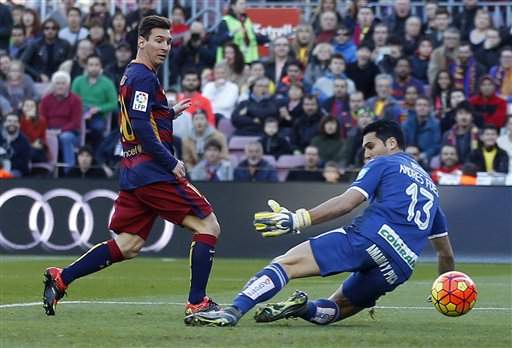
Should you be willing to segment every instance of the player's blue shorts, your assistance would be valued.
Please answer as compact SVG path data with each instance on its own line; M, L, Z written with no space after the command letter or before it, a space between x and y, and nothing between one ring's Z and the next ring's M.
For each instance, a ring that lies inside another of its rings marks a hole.
M322 276L327 276L344 272L354 272L343 283L342 291L344 295L355 307L373 307L377 299L384 294L393 290L408 279L412 271L406 275L401 271L396 262L371 241L354 230L353 226L346 227L330 231L310 239L311 247Z

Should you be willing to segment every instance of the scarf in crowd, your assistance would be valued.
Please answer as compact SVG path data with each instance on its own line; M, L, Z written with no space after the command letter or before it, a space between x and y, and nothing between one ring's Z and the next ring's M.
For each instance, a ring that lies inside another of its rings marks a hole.
M457 140L458 126L456 123L449 131L448 129L447 141L447 145L457 146ZM478 128L476 126L472 126L470 130L471 139L470 143L470 147L472 151L478 148L479 134Z
M469 97L477 93L477 67L476 62L472 57L466 65L458 64L453 62L451 65L450 73L453 78L454 84L454 89L460 89L464 90L465 96Z
M512 67L506 70L501 67L502 66L492 67L490 74L495 79L497 88L501 96L508 97L512 97Z

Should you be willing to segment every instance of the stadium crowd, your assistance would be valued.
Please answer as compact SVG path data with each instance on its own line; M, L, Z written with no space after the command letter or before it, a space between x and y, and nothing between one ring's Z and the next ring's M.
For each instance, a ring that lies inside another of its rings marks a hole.
M315 181L337 182L350 179L362 165L361 132L374 119L394 120L402 125L409 153L440 183L474 183L477 172L512 173L512 28L497 24L483 1L465 0L459 11L441 7L436 0L425 0L422 17L412 15L410 0L395 0L387 15L379 19L374 12L373 1L344 1L344 12L338 11L335 0L321 0L311 22L298 25L290 37L279 36L272 39L255 32L252 20L245 14L246 0L231 0L221 23L211 30L198 20L189 22L189 10L175 0L172 12L173 49L169 58L170 82L166 95L170 104L185 98L192 98L192 107L174 122L175 155L184 161L192 180L215 181ZM107 0L95 0L89 9L77 7L75 0L61 0L61 6L42 19L35 8L0 3L0 178L35 176L103 178L115 176L122 157L119 141L117 90L125 68L136 52L137 24L145 16L157 13L153 0L137 0L138 9L128 13L109 13ZM258 45L269 45L269 57L259 57Z

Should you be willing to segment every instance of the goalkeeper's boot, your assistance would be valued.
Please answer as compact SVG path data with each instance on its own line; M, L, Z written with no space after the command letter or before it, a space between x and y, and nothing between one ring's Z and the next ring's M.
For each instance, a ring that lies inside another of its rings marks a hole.
M44 277L43 307L44 307L46 315L55 315L55 310L58 302L66 293L67 287L61 278L62 268L50 267L45 270Z
M282 319L295 318L302 316L307 312L307 306L308 296L305 292L299 291L295 291L288 299L282 302L265 304L265 306L257 308L254 318L257 322L270 322Z
M197 304L192 304L188 302L185 307L185 318L184 320L185 324L190 325L190 316L196 313L203 312L217 311L221 310L221 307L210 298L206 295L201 302Z
M242 316L242 314L236 307L230 306L218 311L204 312L199 312L191 315L186 318L190 318L191 326L206 326L229 327L236 326L236 325Z

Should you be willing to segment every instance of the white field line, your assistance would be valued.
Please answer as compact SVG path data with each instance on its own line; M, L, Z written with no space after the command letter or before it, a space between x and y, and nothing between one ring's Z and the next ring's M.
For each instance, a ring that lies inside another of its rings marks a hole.
M136 301L64 301L59 303L68 305L71 304L76 304L80 305L85 304L114 305L142 305L157 306L161 305L184 306L184 303L174 302L158 302ZM376 309L408 310L432 310L435 308L431 306L376 306ZM29 302L25 303L0 304L0 309L14 308L38 306L42 306L42 302ZM472 310L483 311L512 311L512 308L502 307L476 307ZM221 305L227 305L226 303Z

